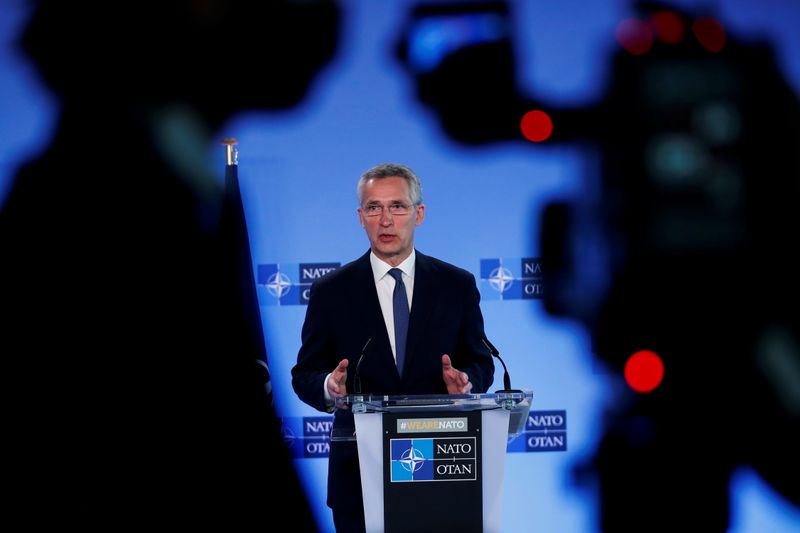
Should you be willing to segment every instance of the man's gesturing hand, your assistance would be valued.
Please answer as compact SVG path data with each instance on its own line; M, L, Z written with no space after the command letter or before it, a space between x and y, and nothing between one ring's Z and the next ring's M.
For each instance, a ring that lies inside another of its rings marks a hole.
M347 359L342 359L327 381L328 392L333 399L339 396L346 396L347 394L346 386L347 374L347 369L349 362Z
M467 374L453 367L450 360L449 355L445 354L442 357L442 375L449 394L466 394L470 392L472 388L472 385Z

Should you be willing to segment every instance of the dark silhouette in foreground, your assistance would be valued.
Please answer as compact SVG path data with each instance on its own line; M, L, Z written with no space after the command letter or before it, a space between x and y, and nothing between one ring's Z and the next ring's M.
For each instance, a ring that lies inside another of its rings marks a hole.
M93 527L162 524L188 527L267 523L288 518L300 531L316 527L280 435L279 423L264 391L263 372L251 355L261 340L250 331L239 274L244 271L224 220L222 188L216 177L225 160L205 158L220 128L235 112L259 108L284 108L297 104L336 46L338 9L330 1L126 3L82 6L53 1L37 2L22 43L61 105L57 132L44 153L21 170L0 216L3 273L0 286L4 331L0 341L9 393L7 437L9 508L32 525L53 523Z

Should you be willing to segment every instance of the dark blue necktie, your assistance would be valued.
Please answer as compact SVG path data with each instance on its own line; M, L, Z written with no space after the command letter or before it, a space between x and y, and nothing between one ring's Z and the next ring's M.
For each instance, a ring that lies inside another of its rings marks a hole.
M405 286L402 277L402 270L393 267L388 273L396 280L393 296L393 307L396 357L396 363L399 373L402 377L405 356L406 340L410 315L408 300Z

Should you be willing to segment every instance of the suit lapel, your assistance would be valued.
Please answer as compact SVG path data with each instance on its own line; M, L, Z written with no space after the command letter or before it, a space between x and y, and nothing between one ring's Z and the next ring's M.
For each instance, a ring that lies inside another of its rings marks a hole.
M416 353L416 346L422 337L429 322L429 317L439 297L439 291L435 281L435 275L433 267L427 257L417 251L416 254L414 288L406 347L406 369L413 363Z

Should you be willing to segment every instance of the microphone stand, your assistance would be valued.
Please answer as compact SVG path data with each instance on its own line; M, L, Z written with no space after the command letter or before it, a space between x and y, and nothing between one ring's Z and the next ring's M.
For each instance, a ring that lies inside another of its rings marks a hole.
M366 349L372 340L371 336L366 342L363 348L362 348L360 356L356 365L353 381L354 383L354 393L360 395L362 394L361 388L360 367L364 359ZM363 399L362 397L360 405L353 406L353 412L361 412L364 410Z
M524 391L511 388L511 383L510 376L508 372L506 364L500 356L498 350L486 338L482 338L481 340L488 350L490 354L499 360L503 366L504 372L503 380L504 384L504 389L495 391L495 394L499 394L506 397L501 400L497 399L507 408L512 408L515 403L519 403L522 399L521 397L515 398L510 396L517 394L522 395Z

